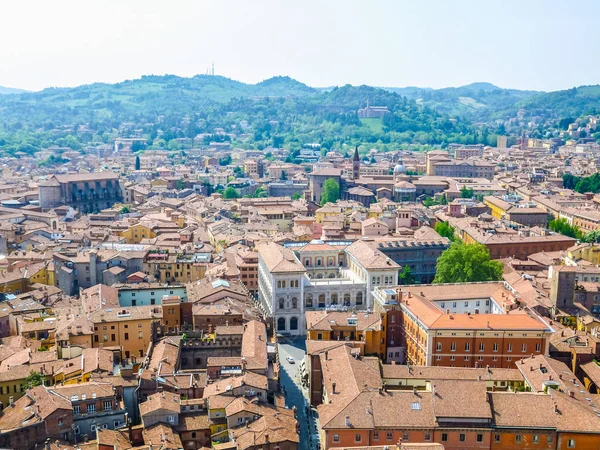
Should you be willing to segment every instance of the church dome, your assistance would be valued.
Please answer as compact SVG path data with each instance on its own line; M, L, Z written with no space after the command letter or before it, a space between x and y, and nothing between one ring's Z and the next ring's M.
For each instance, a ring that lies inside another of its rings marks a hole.
M406 173L407 170L405 165L402 164L402 161L400 161L394 168L394 174L402 173Z

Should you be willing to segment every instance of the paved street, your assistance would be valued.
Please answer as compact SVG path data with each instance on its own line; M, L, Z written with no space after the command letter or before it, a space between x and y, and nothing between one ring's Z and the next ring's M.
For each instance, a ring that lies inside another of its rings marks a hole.
M300 449L305 450L318 448L316 420L311 413L307 420L306 410L308 391L302 387L299 372L300 365L305 356L305 344L304 339L297 339L286 342L279 343L279 354L281 370L280 378L281 384L285 390L286 394L286 405L290 408L296 406L298 414L298 420L300 424ZM295 359L295 364L291 364L285 359L290 355Z

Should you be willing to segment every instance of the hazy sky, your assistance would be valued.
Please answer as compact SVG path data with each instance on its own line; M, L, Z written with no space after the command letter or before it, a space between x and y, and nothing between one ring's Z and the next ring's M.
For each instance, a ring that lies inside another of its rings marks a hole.
M600 0L565 1L539 0L410 1L342 0L265 1L261 0L219 1L189 0L14 0L0 3L0 85L35 90L51 86L71 86L99 81L114 82L140 77L145 74L172 74L187 76L204 73L214 60L216 73L245 82L257 82L275 75L288 75L312 86L342 85L347 83L383 86L456 86L478 81L488 81L500 86L525 89L553 90L600 82L600 60L597 31L600 20Z

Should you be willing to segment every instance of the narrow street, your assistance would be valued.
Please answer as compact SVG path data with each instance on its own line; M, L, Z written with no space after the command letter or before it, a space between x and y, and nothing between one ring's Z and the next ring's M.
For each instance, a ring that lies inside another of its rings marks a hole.
M296 405L298 421L300 425L300 441L299 450L319 449L316 413L310 410L308 400L308 393L307 389L303 388L301 382L300 369L305 357L305 343L304 338L297 338L293 340L282 340L279 344L279 356L281 369L280 376L281 386L285 389L286 399L286 406L290 408ZM295 364L290 364L286 359L289 355L295 359ZM307 410L309 413L307 418Z

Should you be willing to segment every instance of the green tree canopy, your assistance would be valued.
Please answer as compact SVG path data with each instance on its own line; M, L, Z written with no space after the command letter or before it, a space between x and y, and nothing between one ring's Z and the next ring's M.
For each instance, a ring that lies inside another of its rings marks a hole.
M473 198L474 194L474 190L472 188L468 188L465 186L464 185L461 189L461 198L467 198L465 199Z
M28 376L27 376L25 385L27 390L28 389L29 389L43 384L45 378L43 374L39 372L33 371L32 370Z
M433 283L454 283L471 282L498 281L502 279L503 265L500 261L495 261L491 260L489 250L482 244L477 243L473 244L467 244L460 242L453 242L449 248L442 253L437 262L435 279Z
M186 182L180 179L176 181L176 183L175 188L178 190L182 190L186 188Z
M404 266L399 276L399 281L401 285L406 285L415 284L415 280L413 274L412 276L412 271L409 265L404 265Z
M226 188L223 194L223 198L228 199L235 199L239 198L239 194L237 192L232 186Z
M321 200L321 204L324 205L327 203L335 203L340 197L340 191L339 184L332 178L326 180L324 184L323 189Z
M140 170L141 168L141 164L139 156L136 156L135 161L135 170Z
M576 226L570 225L567 220L563 218L558 218L560 219L551 220L548 225L548 228L551 230L564 235L570 237L577 239L581 239L584 237L582 231Z
M453 241L456 239L455 236L455 228L453 227L447 223L443 222L437 222L434 227L434 229L440 236L445 237Z
M581 239L583 242L588 243L596 243L600 242L600 231L596 230L597 231L592 231L585 234Z

